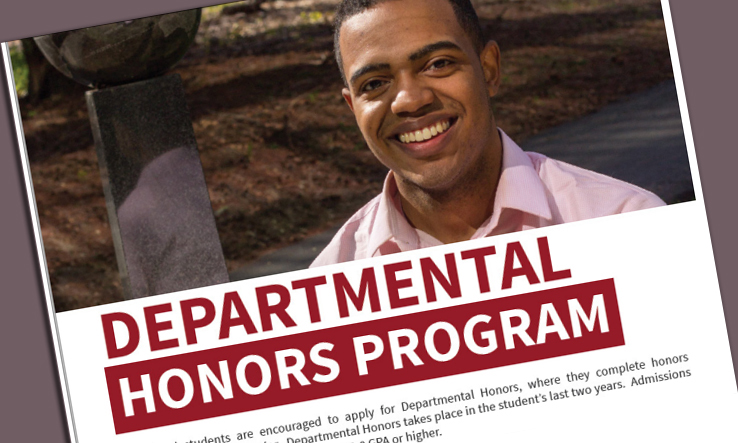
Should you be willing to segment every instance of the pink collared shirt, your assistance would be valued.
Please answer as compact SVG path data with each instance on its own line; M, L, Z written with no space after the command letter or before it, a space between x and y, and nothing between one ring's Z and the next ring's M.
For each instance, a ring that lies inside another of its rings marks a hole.
M525 152L500 129L502 144L502 168L491 216L478 228L471 239L513 232L666 205L657 196L639 187L532 152ZM440 245L440 241L430 235L411 226L402 212L395 180L391 171L385 181L383 192L364 206L349 219L310 266L314 267Z

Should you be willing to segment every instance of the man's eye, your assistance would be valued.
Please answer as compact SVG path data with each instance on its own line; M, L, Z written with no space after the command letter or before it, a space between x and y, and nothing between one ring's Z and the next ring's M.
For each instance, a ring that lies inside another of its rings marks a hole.
M360 92L369 92L374 90L382 86L385 82L377 79L378 80L371 80L364 84L361 88Z
M452 61L447 59L438 59L440 60L436 60L431 63L428 69L431 70L437 70L442 69L452 64Z

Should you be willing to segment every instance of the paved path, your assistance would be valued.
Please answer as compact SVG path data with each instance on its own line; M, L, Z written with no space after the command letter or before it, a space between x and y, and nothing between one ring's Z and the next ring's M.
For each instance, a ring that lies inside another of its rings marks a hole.
M662 84L646 92L634 95L623 101L612 104L595 113L580 119L540 133L522 144L523 149L542 153L553 158L605 174L637 185L655 193L669 204L694 199L694 194L685 141L674 81Z
M694 194L675 86L671 80L645 92L631 96L622 101L609 105L598 112L577 120L543 132L527 140L522 146L526 150L536 151L548 156L636 184L657 194L668 203L691 200ZM337 231L337 226L323 233L263 256L249 265L230 274L231 280L239 280L307 268L312 261Z
M339 225L321 233L294 244L273 252L266 254L248 265L242 268L230 273L230 281L241 280L290 271L308 268L314 259L331 240L340 227Z

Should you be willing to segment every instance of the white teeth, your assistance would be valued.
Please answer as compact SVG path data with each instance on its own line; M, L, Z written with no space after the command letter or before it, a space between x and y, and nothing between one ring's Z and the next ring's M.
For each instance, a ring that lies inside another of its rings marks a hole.
M432 138L446 131L450 126L450 121L445 121L443 122L439 122L426 128L412 132L404 133L398 136L399 140L403 143L421 142Z

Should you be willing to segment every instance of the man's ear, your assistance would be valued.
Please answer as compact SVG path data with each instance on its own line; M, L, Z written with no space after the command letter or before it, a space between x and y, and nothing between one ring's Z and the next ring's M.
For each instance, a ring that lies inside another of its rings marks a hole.
M500 50L496 42L493 41L489 41L480 54L480 60L484 74L485 79L490 97L495 96L498 92L501 80L500 63Z
M347 104L353 113L353 104L350 92L348 88L343 88L342 91L342 95Z

